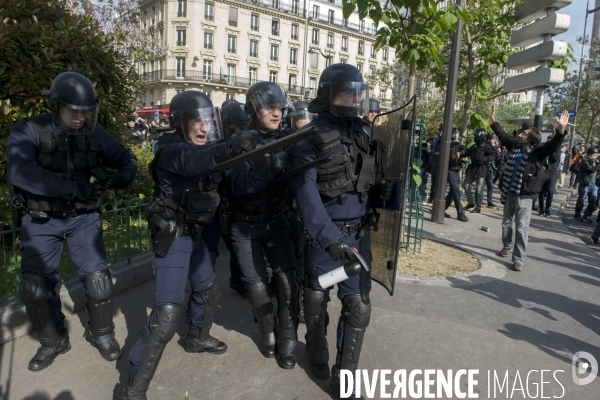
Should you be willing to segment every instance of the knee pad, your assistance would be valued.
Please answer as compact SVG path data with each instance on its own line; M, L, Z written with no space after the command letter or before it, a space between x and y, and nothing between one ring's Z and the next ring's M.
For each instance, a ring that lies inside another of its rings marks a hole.
M343 300L343 306L346 310L346 322L350 325L357 328L365 328L370 324L371 306L368 292L347 296Z
M110 299L113 293L113 285L110 271L108 268L103 270L86 274L83 278L83 283L85 290L87 296L96 301L101 302Z
M305 315L317 315L327 308L327 304L330 300L329 295L330 290L322 291L312 289L308 288L304 288L303 293L303 303L304 307Z
M158 342L165 345L171 340L176 332L178 324L182 314L182 309L181 305L167 303L155 307L152 312L152 316L150 324L151 336Z
M267 285L261 282L257 283L247 283L247 298L252 308L253 313L259 325L261 332L272 332L274 329L275 318L273 312L273 304L267 292Z
M23 274L20 284L20 298L22 303L27 307L35 306L48 300L49 281L45 277L38 275Z

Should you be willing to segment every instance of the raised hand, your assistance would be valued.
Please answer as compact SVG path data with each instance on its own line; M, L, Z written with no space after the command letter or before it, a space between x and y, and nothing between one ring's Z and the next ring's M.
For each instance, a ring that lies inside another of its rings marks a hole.
M558 129L561 134L564 134L568 121L570 117L569 112L568 110L563 110L560 117L556 117L557 124L558 122L559 127Z

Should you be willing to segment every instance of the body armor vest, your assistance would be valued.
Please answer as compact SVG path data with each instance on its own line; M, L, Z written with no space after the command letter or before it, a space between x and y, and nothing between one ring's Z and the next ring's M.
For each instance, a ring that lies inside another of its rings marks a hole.
M372 154L369 146L370 138L358 123L353 122L349 138L341 137L339 126L327 121L319 124L320 133L312 137L313 145L316 151L316 158L331 156L332 161L317 168L317 186L320 194L329 197L339 197L342 203L345 198L345 193L353 191L361 194L361 198L365 198L366 194L375 183L377 169L375 158Z
M465 147L459 143L452 142L450 152L449 169L453 171L458 171L462 169L462 164L458 157L458 153L460 153L460 157L464 157Z
M52 124L52 118L50 114L28 117L37 135L38 141L38 151L37 160L38 164L60 178L78 183L89 183L92 176L91 170L99 167L97 157L97 149L98 145L96 136L92 133L87 135L71 135L55 129ZM81 202L75 199L70 202L66 199L33 194L17 187L17 192L24 196L26 201L25 206L27 210L38 210L46 212L73 210L95 210L100 208L102 203L102 197L92 202Z
M158 178L154 170L155 163L162 149L168 144L186 141L179 132L173 133L166 133L159 138L159 142L154 159L149 166L150 173L155 183L153 203L148 208L146 217L150 220L152 214L159 212L164 212L169 220L176 220L178 225L193 224L200 224L202 225L210 223L219 204L220 198L217 189L221 180L221 174L216 174L211 176L199 178L185 185L175 188L169 193L158 183Z

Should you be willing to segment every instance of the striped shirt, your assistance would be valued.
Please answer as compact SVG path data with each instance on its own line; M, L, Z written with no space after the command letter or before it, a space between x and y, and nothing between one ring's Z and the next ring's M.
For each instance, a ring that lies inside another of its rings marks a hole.
M507 161L504 172L503 177L501 199L501 203L504 204L508 195L509 191L519 196L522 187L524 171L529 159L533 146L526 148L516 145L510 152L507 157Z

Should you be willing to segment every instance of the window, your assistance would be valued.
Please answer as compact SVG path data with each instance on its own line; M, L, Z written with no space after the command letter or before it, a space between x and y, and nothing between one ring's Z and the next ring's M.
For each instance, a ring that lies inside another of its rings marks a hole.
M176 88L175 91L176 89L176 94L178 94L186 90L183 88Z
M315 96L316 80L316 78L311 77L309 83L309 96Z
M228 38L228 52L231 53L236 53L237 45L237 37L235 36L229 35Z
M212 3L206 2L205 5L205 19L211 21L215 20L214 19L214 4Z
M185 57L177 57L176 60L176 78L179 79L183 79L185 76Z
M278 46L276 45L271 45L270 59L273 61L278 61Z
M334 56L328 56L330 57L326 57L326 67L331 65L333 61Z
M297 63L297 58L298 50L294 48L291 48L290 51L290 64L296 65Z
M249 75L250 85L255 84L257 81L257 68L252 67L250 68L249 69Z
M251 14L251 30L256 31L260 30L259 29L259 16L260 15L252 13L254 14Z
M213 47L213 32L211 31L205 31L204 34L204 48L208 49L212 49Z
M179 46L185 46L186 44L186 28L184 27L178 27L177 30L177 38L176 45Z
M315 69L319 68L318 67L318 54L316 53L311 53L310 56L310 68Z
M358 54L360 55L364 55L364 43L363 41L359 41L358 46Z
M272 22L272 35L279 36L279 20L277 19L273 19Z
M360 23L360 32L363 32L364 30L365 24L364 20L361 20Z
M228 64L227 67L227 81L229 85L235 85L236 69L236 68L235 64Z
M272 7L276 9L280 8L279 7L279 0L272 0Z
M312 34L312 43L314 44L318 44L319 42L319 30L315 28L314 27Z
M327 37L327 47L329 48L333 48L334 46L334 41L333 34L329 33Z
M233 93L226 93L226 100L235 100L235 94Z
M376 50L375 45L372 45L371 50L371 58L376 58Z
M289 84L288 91L292 93L296 93L297 91L297 76L294 74L290 74L289 77Z
M178 0L177 16L180 17L186 17L187 13L187 0Z
M357 65L356 66L360 73L361 72L362 74L363 68L363 64L361 63L357 63Z
M142 63L141 66L141 74L144 75L145 75L146 71L146 63Z
M251 40L250 43L250 50L249 55L252 57L258 57L258 41L254 40Z
M203 63L203 79L206 81L208 81L212 79L212 60L204 60Z
M269 81L275 83L277 82L277 72L275 71L270 71L269 77Z
M291 38L294 40L298 40L298 36L299 26L296 24L292 24L291 29Z
M335 12L334 10L329 10L328 13L328 21L329 23L333 23L334 22L334 18Z
M144 29L146 29L147 13L147 11L144 11L143 26Z
M149 93L150 95L150 105L153 106L154 104L154 89L150 89Z
M347 60L345 59L340 59L340 63L346 64L347 62Z
M229 26L233 26L235 27L237 26L238 16L238 9L233 7L230 7L229 10Z
M316 5L314 5L313 8L313 18L318 20L320 12L320 7Z
M383 50L383 54L382 56L383 60L387 60L388 58L388 48L384 48Z
M347 51L348 49L348 38L344 36L343 38L342 36L342 40L341 49L343 51Z
M299 0L293 0L292 3L292 13L297 14L299 13Z
M203 93L210 99L212 99L212 91L208 90L203 91Z

